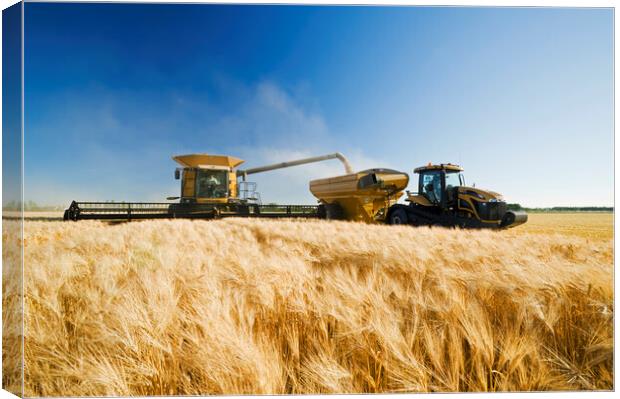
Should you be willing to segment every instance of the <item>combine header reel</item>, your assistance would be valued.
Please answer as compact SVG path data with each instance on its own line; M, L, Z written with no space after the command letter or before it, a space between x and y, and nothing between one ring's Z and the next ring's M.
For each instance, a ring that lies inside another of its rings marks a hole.
M312 218L319 218L321 206L301 205L270 205L248 204L235 204L227 206L223 206L216 204L207 204L189 203L185 204L155 203L125 203L103 202L79 202L73 201L64 214L64 220L112 220L127 221L144 219L175 218L212 219L235 216L244 217L256 217L277 218L281 217Z

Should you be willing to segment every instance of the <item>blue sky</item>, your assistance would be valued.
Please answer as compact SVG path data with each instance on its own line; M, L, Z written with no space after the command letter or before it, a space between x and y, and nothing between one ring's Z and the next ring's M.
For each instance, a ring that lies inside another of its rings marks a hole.
M25 198L43 204L67 204L71 200L160 200L179 193L179 183L173 179L173 153L206 152L239 156L250 166L337 151L349 157L354 168L391 167L409 172L428 161L461 163L471 184L503 193L508 201L533 206L613 204L613 11L607 9L365 7L70 4L25 4ZM265 201L314 203L306 185L310 179L343 173L336 160L322 164L255 175Z

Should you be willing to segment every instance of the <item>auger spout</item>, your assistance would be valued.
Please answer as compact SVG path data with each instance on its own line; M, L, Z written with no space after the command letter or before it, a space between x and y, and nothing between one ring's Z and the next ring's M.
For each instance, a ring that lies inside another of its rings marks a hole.
M349 174L353 173L350 163L344 155L338 152L330 154L291 161L278 163L237 171L238 176L242 176L274 170L316 162L319 162L332 159L338 159L343 163L346 173Z

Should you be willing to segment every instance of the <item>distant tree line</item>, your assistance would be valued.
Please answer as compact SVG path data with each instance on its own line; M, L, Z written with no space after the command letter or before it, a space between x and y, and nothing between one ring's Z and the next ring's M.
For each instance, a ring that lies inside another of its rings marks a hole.
M536 208L531 208L523 207L517 203L509 203L506 207L510 210L522 210L530 212L613 212L615 208L611 207L558 207Z
M23 210L27 212L36 211L56 211L63 210L63 206L40 206L35 202L30 200L23 203ZM11 201L4 205L2 209L6 211L17 211L21 210L22 201Z

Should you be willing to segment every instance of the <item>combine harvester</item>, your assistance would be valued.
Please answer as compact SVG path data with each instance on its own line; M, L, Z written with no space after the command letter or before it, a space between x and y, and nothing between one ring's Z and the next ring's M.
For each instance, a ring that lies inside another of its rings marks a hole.
M408 205L396 203L409 183L408 173L380 168L354 172L346 158L340 152L243 170L236 168L245 161L231 156L200 154L191 154L172 157L181 166L175 170L175 178L181 180L181 196L167 199L180 201L171 203L87 202L73 201L64 214L64 220L83 220L92 219L126 221L142 219L167 218L187 218L210 219L227 217L300 218L335 219L375 223L500 228L512 227L528 221L525 212L506 210L506 204L499 194L465 186L461 168L452 164L430 165L413 171L420 175L418 193L407 192ZM343 163L346 175L310 181L310 191L319 201L319 205L263 205L256 189L256 183L247 181L247 175L338 158Z

